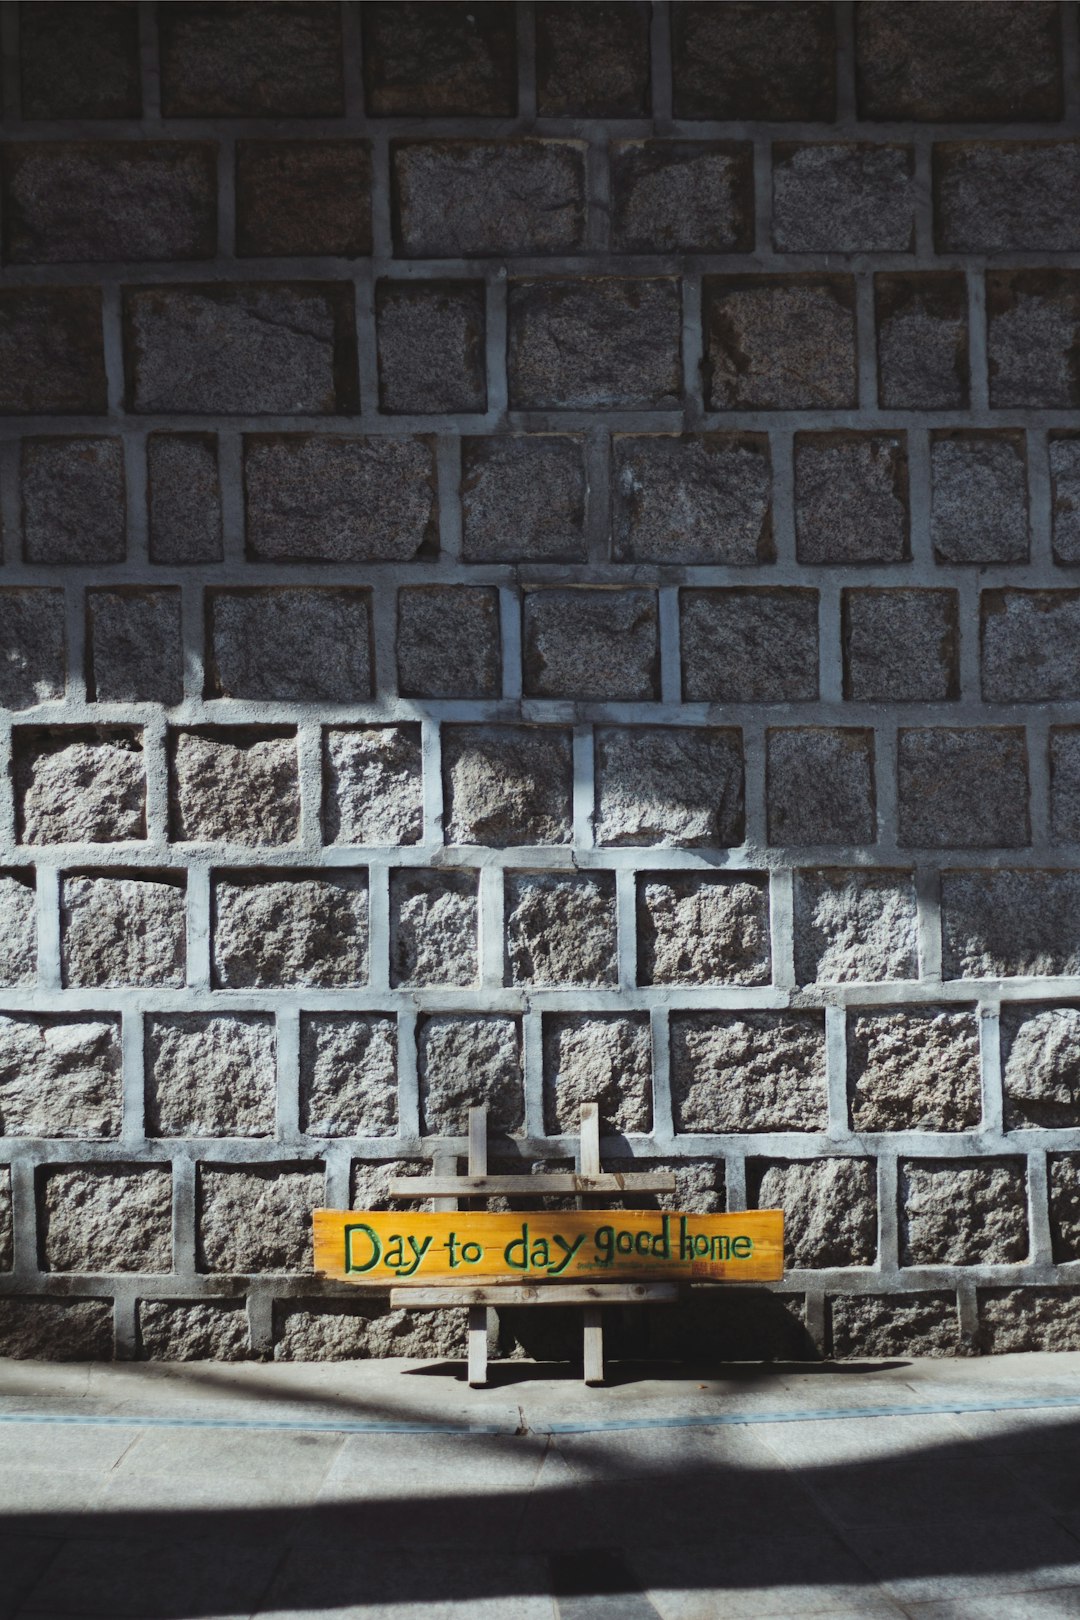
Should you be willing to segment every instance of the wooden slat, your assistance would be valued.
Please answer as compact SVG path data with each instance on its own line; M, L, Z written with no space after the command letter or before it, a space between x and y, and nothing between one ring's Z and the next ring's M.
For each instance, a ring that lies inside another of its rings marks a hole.
M425 1310L467 1306L538 1306L594 1305L599 1302L617 1304L674 1304L679 1298L679 1286L674 1283L630 1283L626 1284L558 1284L536 1285L517 1284L459 1287L393 1287L390 1292L390 1307Z
M467 1378L470 1387L484 1387L487 1382L488 1311L485 1305L477 1303L469 1306L467 1343L468 1347ZM488 1165L487 1137L487 1107L470 1107L468 1117L468 1171L470 1177L486 1176Z
M586 1305L583 1312L583 1374L586 1385L601 1385L604 1381L603 1322L601 1309L595 1305ZM581 1118L580 1169L584 1175L599 1175L601 1171L599 1139L599 1112L597 1102L582 1104Z
M594 1103L582 1104L581 1122L580 1170L583 1174L589 1176L599 1176L601 1172L599 1141L599 1117L598 1104Z
M626 1193L673 1192L676 1186L675 1175L669 1172L603 1172L593 1175L570 1172L549 1172L515 1175L446 1175L437 1171L428 1177L392 1177L389 1183L390 1194L395 1197L423 1197L427 1196L478 1197L501 1195L529 1197L559 1194L597 1196L616 1196Z

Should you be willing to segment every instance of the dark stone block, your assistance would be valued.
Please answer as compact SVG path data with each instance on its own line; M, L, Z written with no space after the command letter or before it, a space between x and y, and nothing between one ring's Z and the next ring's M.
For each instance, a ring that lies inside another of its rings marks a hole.
M647 254L690 252L749 252L754 241L753 153L750 142L697 142L678 140L615 141L611 146L612 246L617 251Z
M60 119L116 119L139 118L142 112L138 5L120 0L79 0L75 3L30 0L19 7L19 51L22 117L27 120Z
M335 117L345 112L340 11L335 4L283 1L186 0L182 3L162 3L158 9L161 67L161 101L163 117Z
M1062 199L1075 194L1080 186L1080 142L1009 142L999 141L939 143L933 147L935 246L941 253L1066 252L1080 249L1080 222L1074 210L1062 206Z
M366 112L376 116L489 116L512 117L517 113L515 6L490 0L471 5L464 0L371 0L361 8Z
M1029 550L1025 435L1022 431L987 432L943 429L931 435L931 536L937 561L955 563L1024 562Z
M535 7L537 108L541 117L612 118L648 117L650 110L650 5L607 0L560 0L559 4L542 1Z
M988 702L1025 703L1073 701L1080 696L1080 590L992 590L981 593L981 696Z
M126 551L126 500L122 442L118 437L79 438L30 438L22 440L21 481L24 559L32 563L111 563L123 561Z
M836 102L836 45L834 7L824 3L770 3L760 0L729 0L722 5L703 3L678 3L672 6L672 57L675 117L687 119L738 120L832 120Z
M107 408L107 385L104 361L101 292L95 288L14 288L0 291L0 415L53 414L104 414Z
M794 727L767 731L766 797L769 844L776 845L871 845L877 841L874 765L874 739L872 731L852 728Z
M874 276L877 329L879 404L885 409L965 409L969 400L969 368L966 279L961 271L887 272Z
M348 139L309 139L301 140L242 140L236 144L236 250L239 257L276 256L336 256L352 258L371 253L371 150L369 141Z
M177 434L155 433L147 436L147 459L150 561L167 565L220 561L222 554L221 496L216 435L210 434Z
M834 275L779 276L705 276L703 284L706 406L714 410L753 409L854 409L857 403L856 348L854 313L854 283L851 277Z
M267 700L353 702L371 696L370 600L366 589L272 588L212 591L208 595L206 696Z
M682 392L680 291L676 278L640 279L594 278L571 280L523 280L510 282L508 363L510 406L524 409L676 408Z
M680 593L683 698L687 701L737 703L811 701L818 697L818 592L799 588L737 588L729 589L684 589Z
M524 594L524 689L528 696L604 701L655 699L659 694L659 647L656 592L651 590L608 590L587 588L529 590Z
M901 847L930 849L1020 847L1030 843L1028 763L1025 731L1012 727L936 728L901 729L898 735L898 842Z
M770 458L767 436L754 434L651 435L641 436L616 435L613 440L613 554L618 561L723 565L751 565L773 561Z
M442 586L405 587L398 593L397 662L399 693L404 697L493 699L501 692L501 651L498 590L494 587Z
M773 146L773 245L778 252L845 253L885 251L898 253L911 252L914 246L914 150L908 146L848 142L826 143L778 143Z
M380 411L389 414L428 414L446 412L482 413L487 407L484 289L482 281L413 282L380 280L376 289L376 304Z
M503 435L462 438L462 556L466 561L551 562L585 561L585 522L587 483L582 438L569 435Z
M435 141L405 140L392 143L393 222L396 251L400 256L423 258L563 254L581 252L585 245L585 145L581 142L515 138L486 141L456 138Z
M1080 405L1080 270L991 270L986 277L990 404L996 408L1027 407L1070 410Z
M60 699L64 696L65 650L64 592L56 589L9 588L0 590L0 645L3 649L3 658L0 662L0 705L8 709L22 709L44 702Z
M842 594L844 697L856 702L940 702L960 697L957 593L948 589L845 589Z
M179 703L183 697L184 675L180 591L127 589L87 592L88 657L88 695L91 701L120 702L153 702L168 705Z
M909 557L908 486L906 438L905 434L835 433L798 433L795 438L795 520L798 561L813 564L897 562Z

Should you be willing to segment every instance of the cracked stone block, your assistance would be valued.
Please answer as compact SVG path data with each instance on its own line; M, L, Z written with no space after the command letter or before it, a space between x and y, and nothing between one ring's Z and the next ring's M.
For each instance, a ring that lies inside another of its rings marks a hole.
M396 1019L388 1014L349 1014L301 1015L300 1054L300 1129L314 1136L372 1137L395 1134L398 1128L397 1036Z
M795 524L798 561L810 564L896 562L909 558L908 478L906 436L840 432L836 433L798 433L795 438Z
M555 697L600 701L652 699L659 697L659 638L656 590L613 590L585 587L530 589L523 596L524 647L523 652L524 688L528 697Z
M676 118L722 120L831 121L836 113L836 45L834 13L828 5L806 3L764 4L735 0L721 8L702 0L680 5L672 14L672 55L675 114Z
M0 1016L0 1133L4 1136L106 1138L119 1136L123 1110L119 1020L114 1017L5 1015Z
M898 870L820 869L794 872L794 933L795 975L797 984L871 982L918 979L918 926L914 874Z
M1073 269L987 271L986 284L990 406L994 409L1024 407L1070 410L1080 405L1080 376L1075 359L1077 339L1080 332L1080 275Z
M489 1130L497 1134L520 1135L524 1129L524 1089L521 1028L518 1018L455 1015L424 1018L417 1037L421 1127L424 1135L461 1137L467 1135L469 1107L487 1105Z
M37 975L37 933L35 888L33 874L28 872L0 873L0 987L34 985Z
M52 731L23 730L14 734L14 770L20 842L30 844L120 842L145 838L145 775L140 731L84 730L58 727Z
M1052 493L1052 531L1054 560L1060 564L1071 565L1080 562L1080 435L1051 433L1048 444Z
M573 737L568 728L509 726L445 726L442 731L442 746L446 839L449 844L482 845L501 848L538 844L567 844L572 839Z
M768 842L775 845L844 845L873 844L877 839L873 732L854 728L805 727L769 729L766 735L767 754L766 775Z
M329 728L324 731L324 833L328 843L364 845L395 845L419 843L423 832L423 774L420 727L413 725Z
M884 272L874 276L876 318L879 404L884 409L941 410L966 409L969 402L969 352L966 280L962 272L949 270L921 272Z
M550 434L517 434L502 437L462 437L462 558L467 562L582 562L586 557L585 519L588 490L582 437Z
M992 1354L1027 1352L1074 1351L1080 1349L1080 1291L1067 1287L979 1289L977 1294L982 1351Z
M1080 696L1080 658L1077 650L1080 631L1080 591L1026 591L1002 589L981 592L981 693L985 702L1017 702L1068 701Z
M182 877L140 874L123 876L99 875L67 875L62 879L60 928L63 980L66 987L100 987L147 986L182 988L186 977L186 897Z
M420 1312L388 1309L385 1299L342 1302L326 1300L276 1302L274 1309L274 1361L318 1362L403 1357L441 1360L462 1358L466 1345L466 1310Z
M0 416L51 413L105 415L109 402L104 360L101 291L96 288L41 287L0 289L0 334L4 343L5 365L0 380Z
M901 846L933 849L960 848L1020 847L1030 843L1028 763L1026 737L1022 727L900 729L898 736L898 842Z
M404 139L391 143L392 220L396 254L406 258L449 258L580 253L585 249L585 143L574 140L547 140L525 137L478 140L458 138L446 140Z
M1027 1200L1023 1160L984 1160L900 1161L899 1184L901 1266L1013 1264L1028 1259Z
M35 564L106 564L124 561L126 550L126 503L122 445L119 437L41 437L22 440L20 470L24 560Z
M182 434L151 433L146 440L148 499L149 556L152 564L181 565L222 560L221 492L216 435L203 433Z
M858 1132L906 1130L947 1131L974 1129L981 1123L982 1111L978 1021L974 1009L953 1010L939 1007L854 1011L848 1017L847 1078L852 1128Z
M542 2L535 7L537 94L537 110L541 117L618 118L647 117L651 110L650 85L650 7L641 3L611 3L607 0L559 0L555 4Z
M276 1117L275 1031L272 1018L254 1014L204 1015L152 1015L145 1024L145 1067L148 1134L155 1137L272 1136Z
M990 978L1014 976L1070 976L1080 971L1080 874L1068 871L1000 869L984 871L947 871L942 874L943 975L947 978Z
M614 436L612 481L614 558L619 561L739 566L771 562L774 557L771 503L771 463L765 435L712 433L691 435Z
M0 1168L0 1272L10 1271L13 1265L14 1251L14 1232L10 1172L7 1166Z
M1052 1241L1055 1262L1070 1261L1080 1258L1080 1157L1072 1154L1052 1155L1048 1158L1049 1205Z
M1080 1125L1080 1008L1072 1006L1040 1007L1006 1004L1001 1009L1000 1030L1006 1122L1006 1128L1056 1128L1073 1129Z
M830 1299L832 1354L836 1359L911 1357L953 1357L961 1353L961 1338L955 1293L920 1293L885 1295L837 1295Z
M65 689L65 653L64 594L62 590L29 588L0 589L0 706L15 710L63 698Z
M621 727L595 730L596 764L596 840L606 846L730 847L742 844L744 836L744 792L742 738L738 728Z
M246 882L241 874L219 878L214 886L212 947L214 984L219 988L344 987L366 984L368 974L368 898L366 873L335 870L331 873L258 878Z
M615 251L646 254L697 252L749 252L753 246L753 150L750 142L736 142L635 139L611 143L612 245Z
M708 410L855 410L857 403L856 351L853 280L850 276L810 274L799 276L760 275L706 276L703 282L705 404Z
M321 1163L239 1165L201 1163L197 1170L196 1268L203 1273L310 1273L312 1269L311 1214L325 1203L325 1174Z
M956 592L946 589L845 589L841 595L845 699L860 702L943 702L960 698L958 600Z
M410 0L374 0L361 11L365 104L368 114L378 117L515 117L517 110L516 67L516 14L513 4L484 4L483 9Z
M777 252L839 253L876 252L908 253L914 249L914 215L915 201L914 148L902 145L848 142L778 143L773 145L773 245Z
M238 257L284 257L317 256L356 258L372 251L371 210L372 161L370 141L351 139L240 140L236 148L236 232Z
M940 430L931 436L931 536L937 561L949 563L1026 562L1029 552L1026 455L1023 432L978 433L965 430Z
M785 1218L785 1253L787 1266L796 1269L821 1269L874 1265L877 1254L876 1166L871 1160L833 1157L809 1161L750 1162L757 1185L751 1208L782 1208Z
M140 1300L137 1304L138 1343L141 1358L171 1362L196 1361L242 1361L250 1358L251 1350L247 1314L243 1300Z
M164 1273L172 1269L172 1177L169 1167L87 1163L74 1166L49 1167L38 1171L38 1190L41 1263L48 1272L115 1273Z
M478 981L478 874L474 872L434 871L404 868L390 874L390 942L391 982L394 986L435 984L470 986Z
M30 3L20 12L19 55L22 117L27 120L82 119L90 120L139 118L142 113L139 30L139 17L136 8L110 0L82 3Z
M751 874L740 876L671 873L639 876L637 902L639 984L768 984L771 978L767 879Z
M514 409L560 410L625 409L676 409L682 400L680 287L674 277L633 278L582 277L563 280L553 278L510 280L508 291L508 374L510 406Z
M780 702L814 700L818 695L818 593L812 590L755 588L683 589L679 591L683 698L691 702Z
M177 841L222 842L249 845L278 845L293 842L299 837L300 805L296 731L250 731L238 728L214 730L176 730L171 738L171 837Z
M340 14L335 6L278 0L273 5L193 0L163 9L159 20L162 112L165 118L337 117L345 111Z
M89 700L109 702L153 702L172 706L183 700L184 660L181 627L181 602L179 590L88 590L86 597L89 650L87 683Z
M404 697L492 699L500 695L502 682L499 595L497 587L429 586L403 587L398 593L397 634L398 693Z
M510 982L514 984L604 986L618 983L614 873L601 872L565 874L508 873L506 879L507 964Z
M371 696L372 676L370 593L367 589L298 588L268 588L208 591L208 654L205 695L264 701L364 702Z
M820 1013L743 1012L730 1014L677 1014L671 1021L671 1083L675 1130L719 1134L771 1131L824 1131L828 1122L824 1016Z
M480 280L402 281L383 279L376 283L376 305L379 407L384 414L481 413L487 409L484 284Z
M1080 145L1077 141L936 142L933 150L935 242L938 253L1049 252L1074 251L1080 248L1080 229L1070 210L1061 208L1061 198L1074 193L1080 184Z
M110 1299L65 1300L6 1297L0 1298L0 1357L49 1361L110 1361L114 1354L113 1303Z
M649 1132L652 1122L652 1048L648 1016L640 1015L571 1014L547 1014L543 1021L543 1072L544 1128L548 1134L579 1133L582 1104L598 1103L601 1134Z

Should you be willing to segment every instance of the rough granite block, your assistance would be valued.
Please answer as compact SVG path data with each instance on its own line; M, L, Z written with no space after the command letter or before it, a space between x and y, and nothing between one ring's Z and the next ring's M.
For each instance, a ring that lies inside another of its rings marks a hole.
M266 700L344 702L364 701L371 695L370 592L364 589L267 587L207 592L208 638L206 696Z
M1026 1260L1029 1249L1024 1161L1016 1159L900 1161L899 1169L900 1261L902 1266L1005 1264Z
M53 414L103 415L107 409L107 384L104 361L101 290L85 286L0 289L0 415Z
M220 878L214 886L212 935L213 981L217 988L344 987L366 983L368 975L368 898L366 873L335 870L331 873L314 875L260 876L247 882L241 874Z
M674 409L682 402L680 285L674 277L635 278L584 277L576 279L511 280L508 291L508 366L510 406L516 409Z
M659 640L656 590L619 590L573 587L526 590L523 596L524 645L523 668L525 694L530 697L557 697L589 701L652 699L659 697Z
M987 271L986 284L990 405L994 408L1028 407L1070 410L1080 405L1080 370L1076 362L1076 347L1080 330L1080 271L1063 269Z
M330 843L365 845L415 844L421 840L423 829L423 776L420 729L417 725L326 728L323 734L324 764L324 838Z
M0 705L8 709L20 709L63 698L65 689L65 655L64 592L56 589L0 588Z
M794 878L794 931L795 975L797 984L871 982L918 978L918 926L914 878L910 872L891 870L823 869L795 871Z
M543 1019L543 1071L544 1127L547 1134L579 1133L582 1104L595 1102L599 1105L600 1130L603 1135L650 1131L652 1119L652 1050L648 1016L642 1015L548 1014Z
M923 272L884 272L874 276L876 315L879 405L885 409L966 409L969 401L969 351L966 280L962 272L947 270Z
M251 1014L205 1015L181 1014L149 1016L145 1026L145 1061L147 1133L156 1137L265 1137L273 1134L276 1110L275 1028L271 1016Z
M405 867L390 874L390 939L391 983L395 985L475 985L478 973L478 874L471 871L430 871Z
M982 1121L978 1020L974 1009L918 1008L854 1011L848 1014L847 1079L852 1129L858 1132L906 1130L947 1131L975 1129Z
M145 771L139 730L60 728L49 731L28 728L16 731L13 742L14 770L19 841L24 843L117 842L145 838Z
M850 253L879 251L901 253L914 250L914 149L910 146L869 143L779 143L773 145L773 246L777 252Z
M247 1314L243 1299L231 1300L204 1299L197 1301L160 1300L139 1300L137 1306L139 1358L171 1362L196 1361L242 1361L250 1358L251 1350Z
M843 433L798 433L795 438L795 517L797 557L801 563L878 563L903 561L910 555L908 508L906 435Z
M468 1132L468 1107L487 1105L489 1130L498 1134L521 1135L524 1128L524 1091L520 1020L513 1018L486 1015L472 1016L458 1015L426 1017L419 1028L417 1044L421 1129L425 1135L464 1137Z
M325 1203L325 1176L322 1164L298 1164L219 1165L200 1163L197 1173L196 1269L201 1272L239 1274L272 1272L310 1273L312 1269L311 1213Z
M171 838L183 842L222 842L249 845L273 845L293 842L299 837L300 809L296 732L292 730L253 731L236 727L210 730L179 729L171 735Z
M1052 142L996 142L941 142L933 147L935 246L939 253L1056 252L1080 249L1080 228L1071 210L1062 207L1061 199L1074 193L1080 184L1080 143L1074 141Z
M24 560L31 563L107 564L123 561L126 550L126 507L122 444L118 437L24 438L21 448L20 485L22 508Z
M618 982L614 874L607 871L569 874L507 873L506 882L507 967L509 983L537 986L558 985L608 986Z
M6 1136L106 1138L119 1136L123 1110L119 1019L108 1017L4 1014L0 1019L0 1134Z
M1054 560L1060 564L1072 565L1080 561L1080 435L1059 432L1049 434L1049 453L1052 493L1052 531Z
M484 845L503 848L532 844L567 844L572 838L573 732L550 727L502 726L443 726L442 735L445 839L450 844Z
M236 148L236 232L238 257L284 257L317 256L356 258L372 252L371 213L372 162L370 141L348 139L240 140Z
M14 1256L14 1235L10 1172L6 1165L0 1168L0 1273L12 1270ZM0 1355L5 1352L0 1347Z
M300 1030L300 1130L315 1136L373 1137L393 1134L399 1129L396 1019L388 1014L302 1014Z
M920 1292L907 1294L877 1295L840 1295L830 1298L831 1352L835 1359L912 1357L927 1358L955 1357L961 1353L961 1340L956 1296L951 1293Z
M1006 1004L1001 1008L1000 1033L1006 1128L1053 1128L1075 1129L1080 1123L1080 1008L1071 1005L1047 1007Z
M984 591L981 595L981 693L984 701L1009 703L1075 700L1080 694L1080 590L1045 591L1003 590Z
M705 276L703 283L705 408L713 410L770 410L855 409L857 400L854 282L848 275L793 275Z
M771 468L767 437L759 434L615 435L613 442L613 553L616 561L687 564L748 565L771 562L774 557L771 500Z
M940 702L960 698L958 601L953 590L846 588L841 596L845 699L860 702Z
M37 1173L40 1261L43 1269L50 1272L113 1273L163 1273L172 1269L172 1177L169 1167L86 1163L78 1165L41 1168Z
M754 246L753 156L750 142L640 140L614 141L611 146L612 246L615 251L646 254L698 252L749 252Z
M142 873L135 875L67 875L62 879L60 921L62 977L66 987L156 986L166 988L183 988L186 972L186 901L183 878Z
M429 585L403 588L398 592L397 633L398 692L403 697L492 699L500 695L502 682L499 594L495 587Z
M427 1312L388 1309L384 1298L358 1301L320 1300L276 1301L274 1308L274 1361L317 1362L401 1357L434 1360L460 1359L466 1348L466 1311L453 1309ZM423 9L439 9L437 0Z
M37 930L34 874L30 871L0 872L0 987L34 985L37 975Z
M114 1355L113 1304L110 1299L35 1299L6 1296L0 1299L0 1357L49 1361L109 1361ZM87 4L70 9L87 10L100 9ZM57 4L47 9L69 9Z
M1049 737L1051 834L1057 842L1080 843L1080 727L1050 727Z
M818 592L805 589L736 588L732 589L684 589L679 592L683 699L692 702L789 702L818 698Z
M142 111L139 33L139 16L136 6L112 0L80 0L76 3L33 0L22 6L19 15L19 64L22 117L27 120L80 119L91 120L140 118Z
M775 845L851 845L876 843L877 835L873 732L856 728L797 727L769 729L766 735L766 783L768 842Z
M489 116L514 117L517 111L516 66L516 15L514 5L489 1L473 6L425 0L374 0L361 10L365 103L368 115L440 118Z
M152 433L147 438L149 554L151 563L170 565L220 561L222 554L221 496L216 435L210 434L184 434Z
M152 702L170 706L181 702L184 694L184 652L182 639L180 591L175 589L143 590L129 587L115 590L90 590L86 596L88 651L87 696L94 702Z
M586 560L585 517L588 490L581 436L531 435L462 438L462 556L465 561L578 562Z
M672 58L676 118L720 120L832 120L836 104L835 21L833 7L822 3L756 3L752 0L732 0L721 8L707 0L695 0L676 6L672 13Z
M642 984L768 984L771 978L767 879L753 874L733 876L689 872L639 876L637 896L638 946L638 982Z
M272 3L235 3L231 0L189 0L161 5L159 16L162 114L166 118L336 117L345 112L340 11L332 4L276 0Z
M902 846L929 849L1019 847L1030 843L1028 760L1024 728L1002 727L900 729L897 740L898 774L898 843Z
M1080 1349L1080 1291L1066 1286L1058 1287L979 1290L977 1295L982 1351L992 1354L1025 1352L1074 1351Z
M544 140L526 137L479 140L458 138L438 140L408 139L391 143L392 220L396 255L405 258L503 257L516 255L577 254L585 248L585 143L575 140Z
M755 1188L750 1207L783 1209L785 1217L785 1254L787 1266L798 1270L873 1265L877 1254L876 1168L872 1160L849 1158L823 1158L813 1161L752 1162L748 1166Z
M603 846L657 845L716 848L740 845L744 837L744 789L741 733L736 728L644 727L598 728L595 733L596 763L596 841Z
M787 1014L744 1012L728 1014L677 1014L671 1021L671 1081L675 1130L719 1134L755 1132L824 1130L828 1122L824 1016L820 1013Z
M650 81L650 8L647 4L603 1L542 0L535 6L537 110L541 117L614 118L648 117L651 109Z
M1016 976L1060 976L1080 973L1080 875L1071 871L1000 869L984 871L947 871L942 874L941 905L943 932L943 974L945 978L990 978Z
M479 413L487 409L484 284L480 281L408 281L381 279L376 286L379 409L385 414Z
M398 1176L418 1176L424 1174L428 1165L415 1159L373 1160L365 1159L352 1162L350 1185L350 1208L380 1212L401 1209L429 1213L432 1208L431 1200L423 1198L396 1199L389 1194L390 1178Z
M950 563L1024 562L1029 556L1026 454L1022 431L975 432L964 430L940 430L931 436L931 535L936 561Z
M1080 1259L1080 1157L1074 1154L1051 1154L1048 1159L1049 1208L1054 1260L1059 1263Z

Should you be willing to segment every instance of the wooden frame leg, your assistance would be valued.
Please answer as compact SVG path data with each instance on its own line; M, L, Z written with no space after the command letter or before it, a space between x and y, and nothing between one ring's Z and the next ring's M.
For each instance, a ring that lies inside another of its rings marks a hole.
M585 1306L583 1313L584 1318L583 1341L584 1381L588 1385L602 1385L605 1381L602 1312L600 1306Z
M488 1328L488 1314L486 1306L469 1306L468 1329L468 1383L470 1387L484 1387L487 1382Z

